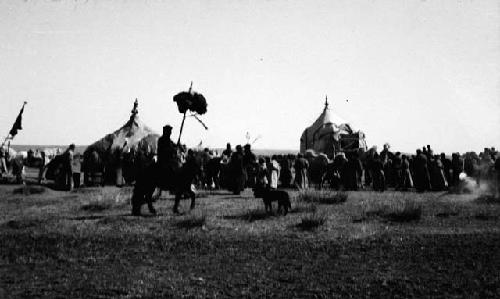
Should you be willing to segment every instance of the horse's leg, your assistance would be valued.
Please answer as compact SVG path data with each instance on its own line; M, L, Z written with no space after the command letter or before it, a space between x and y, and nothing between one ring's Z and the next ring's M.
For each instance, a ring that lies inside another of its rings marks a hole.
M150 191L146 193L146 200L148 207L150 213L152 214L156 214L156 211L153 205L153 194L156 188L154 187L152 187Z
M144 195L137 189L140 189L136 186L137 187L134 187L133 193L131 201L132 207L132 215L135 216L140 216L141 214L141 209L143 202Z
M141 199L137 198L133 198L136 196L133 196L132 199L132 215L135 216L140 216L141 214L141 208L142 204L138 201Z
M195 207L195 200L196 196L194 192L190 190L189 193L189 194L191 198L191 203L190 208L192 211Z
M182 192L176 192L175 195L175 202L173 208L173 213L178 214L179 214L179 210L178 209L181 197L182 197Z

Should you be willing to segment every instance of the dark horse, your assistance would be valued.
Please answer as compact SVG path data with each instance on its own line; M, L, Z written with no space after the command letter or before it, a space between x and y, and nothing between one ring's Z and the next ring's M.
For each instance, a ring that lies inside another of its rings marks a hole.
M138 176L134 188L131 203L132 201L132 215L140 215L142 205L146 203L151 214L156 214L156 211L153 206L153 194L157 187L161 190L167 190L174 194L175 194L175 203L173 209L174 213L178 213L179 200L188 196L191 200L191 209L195 209L195 192L190 188L193 181L200 171L200 164L194 157L186 161L180 168L175 170L169 175L162 172L157 163L153 163L145 168L142 174Z

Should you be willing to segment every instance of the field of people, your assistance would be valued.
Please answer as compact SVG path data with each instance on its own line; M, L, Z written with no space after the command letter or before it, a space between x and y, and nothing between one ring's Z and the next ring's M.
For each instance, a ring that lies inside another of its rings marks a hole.
M41 186L0 185L0 298L43 297L48 298L160 298L271 297L275 298L396 297L439 297L500 298L500 200L478 194L451 194L446 192L404 193L391 191L380 193L367 191L349 192L288 190L292 200L292 210L288 215L266 214L262 200L255 198L249 188L238 196L226 191L198 191L196 210L189 211L189 201L181 202L181 216L172 214L173 197L165 193L155 204L157 215L150 215L144 206L142 217L131 217L130 187L79 188L70 192L56 191Z

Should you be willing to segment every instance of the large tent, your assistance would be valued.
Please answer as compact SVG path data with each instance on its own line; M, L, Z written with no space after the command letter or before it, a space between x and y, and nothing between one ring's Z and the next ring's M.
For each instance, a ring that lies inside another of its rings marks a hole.
M136 100L129 120L121 127L112 133L108 134L99 140L88 146L84 152L84 157L83 172L92 172L105 171L107 177L114 174L116 168L122 167L123 153L128 153L132 152L134 155L151 156L155 154L157 149L157 143L159 135L141 121L138 115L138 102Z
M364 133L360 131L355 131L348 122L331 111L330 111L328 102L326 99L324 110L314 123L303 131L300 141L300 152L304 153L308 150L313 150L319 153L324 153L329 156L333 156L339 152L363 150L367 149Z

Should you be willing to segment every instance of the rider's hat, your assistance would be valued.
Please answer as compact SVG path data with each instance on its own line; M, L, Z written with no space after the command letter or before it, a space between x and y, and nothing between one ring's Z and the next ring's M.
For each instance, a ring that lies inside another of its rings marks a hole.
M172 126L171 126L168 124L164 126L163 129L164 131L168 131L166 130L171 131L172 130Z

